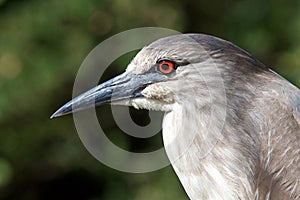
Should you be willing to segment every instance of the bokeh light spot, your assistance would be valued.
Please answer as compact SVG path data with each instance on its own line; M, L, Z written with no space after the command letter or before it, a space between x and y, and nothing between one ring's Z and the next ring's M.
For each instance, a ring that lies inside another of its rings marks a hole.
M15 79L20 73L22 69L22 63L20 59L17 55L9 53L7 53L0 56L0 77L8 79Z
M0 158L0 188L6 185L11 180L12 176L12 168L9 162L4 159Z

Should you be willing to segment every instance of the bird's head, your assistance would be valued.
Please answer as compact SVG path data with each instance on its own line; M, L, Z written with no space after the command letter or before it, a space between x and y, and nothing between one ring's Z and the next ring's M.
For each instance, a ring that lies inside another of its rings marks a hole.
M246 52L227 41L211 36L200 34L181 34L160 39L143 48L135 57L128 66L124 73L91 89L75 98L56 111L51 117L55 117L67 114L105 103L132 106L151 110L170 111L175 103L183 104L195 100L190 94L197 94L197 98L201 98L204 104L206 97L211 97L210 91L212 87L219 88L220 74L217 67L225 63L238 62L239 58L253 62L251 56Z

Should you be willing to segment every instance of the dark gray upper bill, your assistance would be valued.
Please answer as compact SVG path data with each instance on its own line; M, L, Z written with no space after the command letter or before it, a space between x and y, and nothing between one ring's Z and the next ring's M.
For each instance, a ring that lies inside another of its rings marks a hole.
M140 97L142 96L141 91L148 85L157 82L166 81L167 77L152 70L143 74L135 74L128 72L126 72L99 85L76 97L64 105L55 112L50 118L58 117L64 115L68 114L89 108L106 103L121 100L133 98Z

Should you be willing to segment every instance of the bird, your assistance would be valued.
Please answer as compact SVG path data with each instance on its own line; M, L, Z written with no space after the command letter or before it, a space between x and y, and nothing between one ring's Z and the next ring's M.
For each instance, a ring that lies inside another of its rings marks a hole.
M51 117L61 116L106 103L132 106L137 109L145 109L165 112L162 124L162 134L165 150L173 168L189 198L193 200L203 199L214 200L234 200L238 199L247 200L293 200L300 199L300 90L295 86L241 48L230 42L214 36L197 33L186 33L161 38L151 43L140 50L128 65L125 72L87 91L70 101L55 112Z

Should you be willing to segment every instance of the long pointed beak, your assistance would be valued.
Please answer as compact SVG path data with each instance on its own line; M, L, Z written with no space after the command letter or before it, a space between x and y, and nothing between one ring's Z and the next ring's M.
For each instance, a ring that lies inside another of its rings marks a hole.
M58 117L89 108L100 105L105 103L114 102L126 99L136 98L142 96L141 91L148 85L154 82L157 82L162 80L159 76L155 76L155 73L150 73L139 75L134 74L129 72L126 72L93 88L82 94L76 97L64 105L55 112L50 118Z

